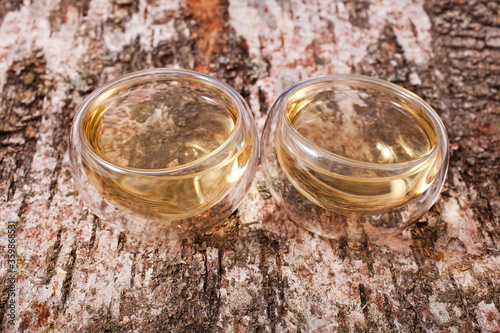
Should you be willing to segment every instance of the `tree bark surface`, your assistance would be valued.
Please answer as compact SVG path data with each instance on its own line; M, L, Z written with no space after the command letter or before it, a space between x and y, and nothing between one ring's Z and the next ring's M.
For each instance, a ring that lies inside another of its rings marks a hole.
M283 332L382 331L500 332L500 5L498 1L468 0L169 0L74 0L0 1L0 207L2 231L0 235L0 326L2 331L46 332L51 331ZM194 239L175 242L141 241L112 229L85 207L73 183L68 163L68 135L77 105L94 89L121 74L152 67L180 67L205 72L231 85L248 101L260 132L269 108L280 93L301 80L333 73L357 73L389 80L414 91L433 106L446 125L451 147L450 169L441 197L416 225L400 235L377 243L331 241L308 232L291 223L266 192L260 169L248 195L236 213L214 231ZM9 267L8 221L16 222L16 274ZM8 278L15 274L14 294ZM15 304L15 318L11 318L11 303Z

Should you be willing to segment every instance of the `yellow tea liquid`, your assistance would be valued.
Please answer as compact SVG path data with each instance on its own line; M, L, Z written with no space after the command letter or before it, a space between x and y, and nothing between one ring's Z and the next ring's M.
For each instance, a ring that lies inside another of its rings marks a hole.
M310 146L320 150L336 159L347 161L352 168L352 172L343 166L340 170L335 163L316 160L310 155L306 158L302 158L300 151L291 147L283 135L276 135L276 150L279 161L287 177L298 190L310 200L323 208L344 213L369 214L378 214L403 205L426 190L435 178L440 160L444 157L437 154L429 159L423 158L432 153L437 141L437 137L429 122L408 105L366 94L351 91L341 92L326 91L297 100L287 108L287 121ZM371 172L356 173L356 165L369 168ZM385 172L383 167L393 167L398 171ZM383 100L377 105L377 100ZM404 166L411 163L411 167Z
M200 213L210 208L223 198L243 173L248 163L251 146L248 138L244 149L238 150L231 147L230 137L237 124L237 111L206 96L193 92L179 93L178 89L160 89L156 92L138 89L134 91L135 100L124 91L111 91L96 101L84 120L83 131L85 140L96 154L113 165L121 167L114 171L99 171L95 166L86 168L90 179L106 199L132 212L143 216L176 219L189 217ZM217 161L203 167L195 168L199 164L203 164L216 153ZM191 172L184 172L182 168L194 167ZM175 170L175 172L162 175L161 171ZM222 154L218 154L219 150L224 150Z

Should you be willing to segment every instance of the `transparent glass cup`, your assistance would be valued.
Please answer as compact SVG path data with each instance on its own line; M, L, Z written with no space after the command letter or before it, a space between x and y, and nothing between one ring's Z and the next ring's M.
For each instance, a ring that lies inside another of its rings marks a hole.
M379 239L394 235L408 227L428 210L437 199L446 177L449 156L447 135L443 124L433 109L425 102L410 91L388 82L368 77L353 75L335 75L311 80L298 84L281 95L272 107L264 128L261 141L261 159L266 182L275 201L299 226L325 237L334 239L342 237L350 240Z
M70 140L70 161L74 180L83 199L93 212L113 227L133 235L147 238L180 239L206 232L231 215L246 195L255 173L258 157L258 136L251 112L241 96L224 83L200 73L176 69L152 69L129 74L106 84L89 95L79 107L72 126Z

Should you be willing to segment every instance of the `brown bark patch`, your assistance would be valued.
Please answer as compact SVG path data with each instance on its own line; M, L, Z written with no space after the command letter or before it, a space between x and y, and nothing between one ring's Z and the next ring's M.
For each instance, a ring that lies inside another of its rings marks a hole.
M35 150L38 129L41 121L44 98L48 95L49 89L44 79L45 67L45 59L38 51L34 51L28 58L12 63L7 72L5 85L0 93L0 163L2 167L0 169L0 200L9 201L14 195L16 189L21 187L26 177L16 177L15 175L20 169L29 170Z
M227 21L227 12L224 8L228 6L225 0L188 0L186 8L188 12L196 23L197 29L193 31L191 37L195 40L194 49L198 51L202 57L201 63L196 63L195 70L202 72L207 72L211 58L213 52L218 53L225 50L225 40L221 36L224 30L224 22Z
M49 306L45 303L35 303L34 305L33 303L33 308L37 310L38 316L38 320L37 325L40 327L46 324L50 315L50 310Z

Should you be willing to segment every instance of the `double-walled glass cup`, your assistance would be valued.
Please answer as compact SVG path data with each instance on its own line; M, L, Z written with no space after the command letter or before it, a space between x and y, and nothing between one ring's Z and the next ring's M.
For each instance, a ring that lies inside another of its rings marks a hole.
M180 239L207 231L232 214L247 193L255 173L258 156L258 141L256 128L250 110L240 95L224 83L205 75L191 71L175 69L154 69L132 73L117 79L94 91L80 106L73 123L70 140L70 160L74 180L83 199L93 212L114 227L131 234L166 239Z
M396 234L408 227L428 210L436 200L444 183L448 165L448 142L444 126L435 112L428 104L410 91L385 81L357 75L335 75L311 80L301 83L282 94L271 109L262 136L262 162L266 182L273 197L293 221L306 229L328 238L344 238L352 240L379 239Z

